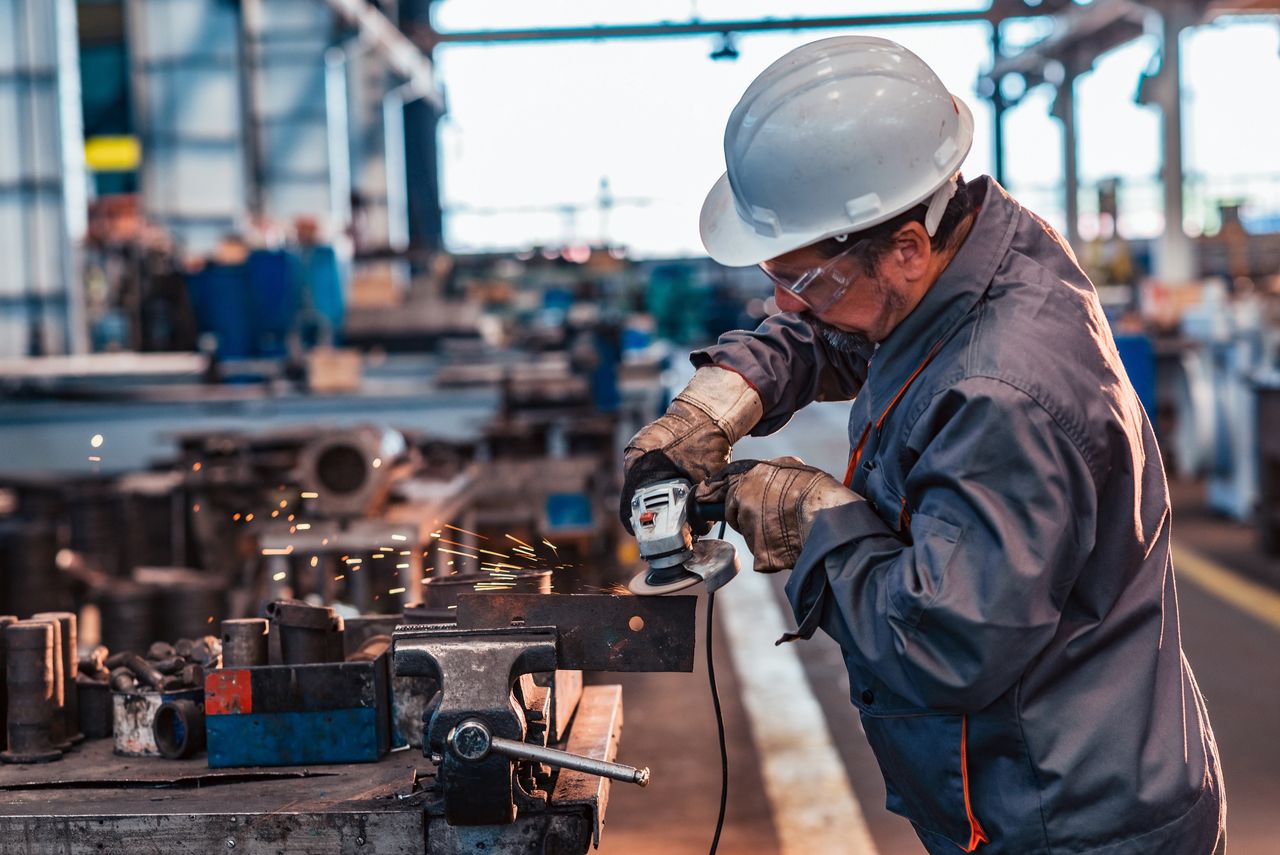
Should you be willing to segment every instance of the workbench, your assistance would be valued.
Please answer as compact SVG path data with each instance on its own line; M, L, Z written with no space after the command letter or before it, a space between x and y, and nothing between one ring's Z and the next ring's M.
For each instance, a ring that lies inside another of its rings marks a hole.
M86 741L59 761L42 765L0 766L0 853L58 853L62 855L172 855L176 853L226 853L264 855L347 853L358 855L482 853L489 855L544 853L551 855L583 853L598 843L609 791L610 780L562 769L556 778L549 807L543 813L523 815L511 826L453 827L444 822L442 800L434 788L436 766L416 750L394 751L376 763L329 766L209 769L204 756L182 761L113 755L111 740ZM615 759L622 723L621 686L586 686L564 750L603 760Z

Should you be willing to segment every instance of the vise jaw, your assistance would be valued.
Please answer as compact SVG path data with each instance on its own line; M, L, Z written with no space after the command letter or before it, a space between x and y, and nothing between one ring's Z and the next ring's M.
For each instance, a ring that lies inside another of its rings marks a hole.
M394 638L394 666L396 675L432 677L442 686L439 701L425 723L424 754L441 756L439 779L443 792L447 822L453 825L507 824L515 821L519 802L526 804L534 797L519 785L514 764L506 757L494 752L478 760L462 757L448 743L449 734L463 722L480 721L493 736L522 743L526 737L525 712L512 689L523 675L554 671L557 666L557 633L554 628L516 627L469 630L437 625L409 626L397 627Z

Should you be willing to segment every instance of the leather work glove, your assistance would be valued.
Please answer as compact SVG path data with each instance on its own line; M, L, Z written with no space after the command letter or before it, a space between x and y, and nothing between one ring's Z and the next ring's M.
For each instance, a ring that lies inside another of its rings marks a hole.
M676 396L663 416L640 430L624 448L624 483L620 513L624 525L630 532L630 501L638 487L669 477L686 477L692 484L698 484L725 466L729 459L732 446L757 424L763 415L763 404L757 392L738 373L716 366L708 366L698 370L686 388ZM647 463L643 466L636 466L643 457Z
M864 500L827 473L806 465L797 457L783 457L770 461L743 460L732 463L696 489L696 499L702 503L724 502L728 524L744 536L755 559L754 569L763 573L794 568L818 511Z

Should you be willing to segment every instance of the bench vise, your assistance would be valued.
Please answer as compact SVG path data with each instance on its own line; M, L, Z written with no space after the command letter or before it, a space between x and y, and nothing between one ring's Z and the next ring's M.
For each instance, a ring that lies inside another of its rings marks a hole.
M581 671L693 671L696 599L692 597L641 598L633 596L487 593L459 596L457 623L398 626L394 635L394 667L397 677L415 677L439 689L424 715L423 752L438 762L437 781L443 800L445 818L451 826L503 825L551 809L560 770L647 785L649 771L613 762L611 740L590 756L565 751L582 693Z

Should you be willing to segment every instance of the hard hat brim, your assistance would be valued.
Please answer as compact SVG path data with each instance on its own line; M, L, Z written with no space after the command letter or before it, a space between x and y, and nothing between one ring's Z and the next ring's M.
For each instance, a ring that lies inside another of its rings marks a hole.
M726 171L709 191L701 210L699 228L704 247L713 260L728 267L749 267L832 236L873 227L894 217L929 199L937 189L936 185L921 196L865 222L843 225L837 228L817 233L787 233L774 237L761 234L739 216ZM962 138L967 141L953 156L952 160L942 172L949 177L959 170L972 145L974 121L971 111L963 100L953 96L960 119Z
M748 267L798 248L813 241L805 235L787 234L776 237L770 237L759 233L739 216L726 171L708 193L701 210L699 228L704 247L713 260L728 267Z

